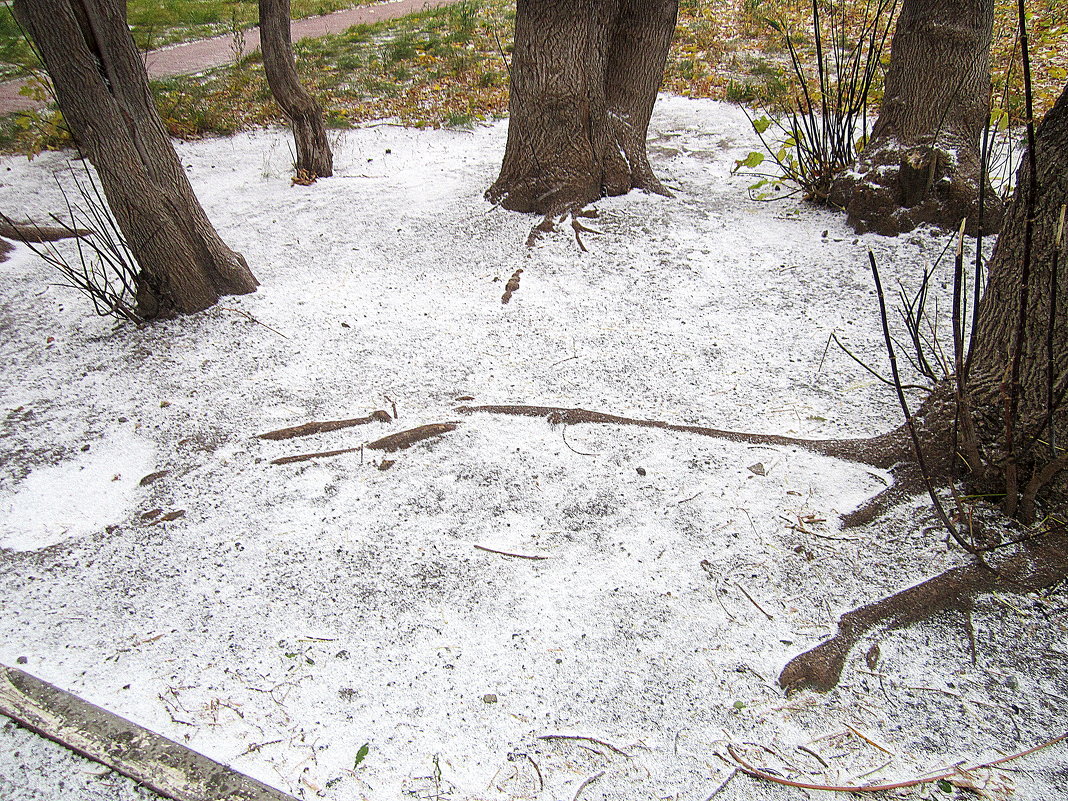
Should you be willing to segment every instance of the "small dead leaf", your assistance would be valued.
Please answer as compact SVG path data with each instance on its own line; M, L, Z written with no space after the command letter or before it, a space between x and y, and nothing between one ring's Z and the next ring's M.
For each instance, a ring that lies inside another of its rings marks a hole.
M763 463L759 462L752 465L748 466L748 470L752 473L759 476L766 476L766 469Z

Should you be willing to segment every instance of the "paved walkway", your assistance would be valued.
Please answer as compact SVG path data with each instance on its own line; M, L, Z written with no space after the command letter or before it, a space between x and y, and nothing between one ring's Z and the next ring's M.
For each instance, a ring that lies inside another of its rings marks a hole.
M342 32L355 25L372 23L397 18L426 9L454 3L459 0L386 0L384 2L293 21L291 27L293 41ZM232 34L195 41L151 51L147 54L146 65L151 79L199 72L228 63L234 59L235 43ZM25 81L9 81L0 84L0 115L38 107L42 104L18 94ZM247 53L259 48L260 42L258 25L245 32L243 52Z

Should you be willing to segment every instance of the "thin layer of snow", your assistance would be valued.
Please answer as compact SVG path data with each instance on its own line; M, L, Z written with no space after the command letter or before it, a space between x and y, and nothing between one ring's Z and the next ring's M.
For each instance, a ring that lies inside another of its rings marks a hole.
M291 187L288 133L276 130L179 146L193 184L224 239L246 256L263 287L202 314L138 329L87 316L84 304L23 247L5 265L0 300L3 432L0 661L23 668L300 797L548 799L581 797L706 799L732 775L725 743L757 743L745 752L760 763L832 783L902 777L1035 744L1064 730L1066 626L1052 599L1010 597L981 602L975 613L978 664L973 664L962 618L952 615L861 643L835 692L784 697L774 680L787 659L831 634L837 614L962 561L942 540L922 498L862 530L841 531L836 519L887 484L886 474L786 447L754 447L661 430L614 426L551 426L541 419L455 412L456 405L518 403L590 408L627 416L812 437L867 436L898 424L895 396L827 342L832 331L880 370L885 361L866 253L875 251L887 285L914 284L946 244L929 232L893 239L852 235L839 215L798 204L752 204L732 164L758 145L742 112L730 106L663 96L654 116L649 153L675 197L635 195L603 201L582 253L566 225L528 250L523 244L536 219L491 209L482 198L503 153L505 124L465 131L412 131L385 123L338 135L335 179ZM67 171L67 153L1 162L0 208L39 218L64 206L53 177ZM82 781L58 789L43 767L49 748L4 729L0 785L10 798L89 798ZM368 450L300 464L270 465L275 457L356 446L391 432L445 420L462 422L454 433L391 455ZM1067 790L1060 745L986 779L1018 785L1018 798L1061 798ZM397 405L398 420L296 440L265 442L254 434L305 421L356 417ZM803 798L805 793L735 775L716 799ZM132 789L105 777L95 798L127 798ZM503 306L504 283L522 267L521 286ZM939 273L933 292L945 308L947 274ZM169 472L142 488L138 473Z

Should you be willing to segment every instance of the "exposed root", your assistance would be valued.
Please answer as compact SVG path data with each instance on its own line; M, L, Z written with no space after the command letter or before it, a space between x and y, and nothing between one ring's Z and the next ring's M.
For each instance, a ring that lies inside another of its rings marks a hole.
M569 215L576 242L582 252L589 252L581 238L582 233L599 234L603 232L583 225L578 218L597 218L599 214L596 209L588 209L577 206L572 207L564 206L557 211L547 213L539 224L533 227L526 242L527 248L532 248L544 234L555 232L557 224L565 221Z
M36 243L54 241L76 237L88 236L94 232L85 229L63 226L42 226L32 222L17 222L11 220L4 215L0 215L0 237L22 242L29 242Z
M532 248L545 234L554 232L556 230L555 223L555 215L547 214L539 224L533 227L526 241L527 248Z
M460 424L456 422L428 424L389 435L361 446L329 451L310 453L278 458L271 461L272 465L282 465L355 452L367 449L389 452L406 449L422 441L436 437L455 430Z
M257 435L258 439L273 440L281 440L313 435L376 422L391 423L392 417L385 410L376 410L366 417L334 421L315 421L292 427L285 428Z
M949 571L873 603L846 613L839 619L837 635L792 659L779 676L779 685L789 692L808 688L827 693L837 685L848 654L861 639L872 631L893 629L919 622L945 610L969 610L973 600L980 593L997 591L1026 592L1038 590L1063 580L1068 571L1068 536L1058 532L1023 543L1010 553L999 551L987 556L984 562L976 561Z
M841 516L842 528L849 529L867 525L894 506L926 490L926 485L913 464L903 462L893 467L891 471L895 482L869 499L852 511Z
M458 422L427 424L386 436L367 444L365 448L390 452L406 449L421 441L440 436L455 430L461 424Z
M599 424L627 425L668 430L752 444L799 447L817 453L882 469L892 468L901 458L900 435L897 431L869 439L849 440L810 440L780 435L747 433L722 430L701 426L669 423L662 421L637 419L577 408L567 408L521 405L485 405L481 406L460 406L454 410L462 414L485 413L543 417L552 425Z
M602 232L586 226L579 222L577 214L572 214L571 226L573 228L576 241L580 249L584 252L588 252L580 236L581 233L602 234Z

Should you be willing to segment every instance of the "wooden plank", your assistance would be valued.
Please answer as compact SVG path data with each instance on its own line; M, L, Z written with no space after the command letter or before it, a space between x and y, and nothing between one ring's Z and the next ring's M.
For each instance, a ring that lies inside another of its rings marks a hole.
M20 670L0 664L0 712L25 727L88 758L104 765L175 801L299 801L288 795L158 734Z

